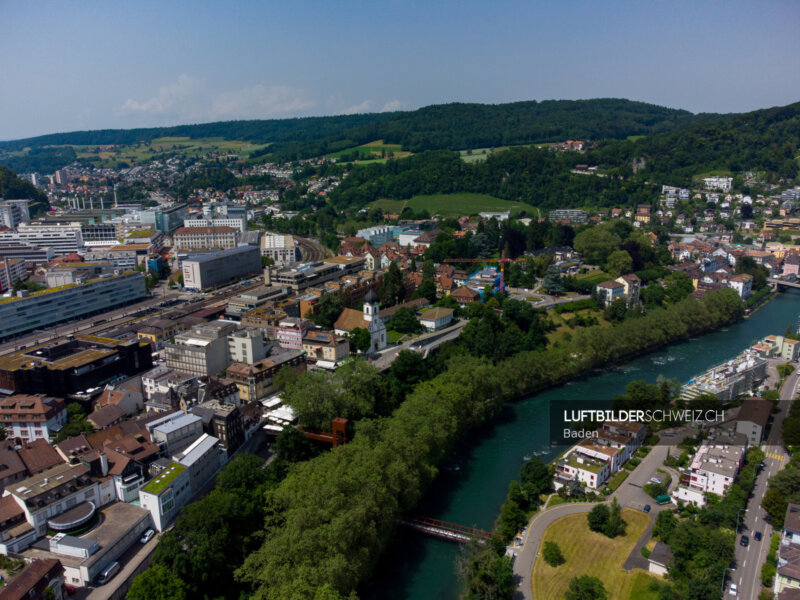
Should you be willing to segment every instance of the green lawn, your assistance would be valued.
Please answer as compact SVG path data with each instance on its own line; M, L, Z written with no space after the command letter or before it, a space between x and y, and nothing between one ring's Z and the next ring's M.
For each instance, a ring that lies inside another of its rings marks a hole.
M393 153L393 158L402 158L412 155L407 151L403 151L401 144L386 144L381 140L377 140L369 143L326 154L325 157L332 158L336 158L357 152L359 156L359 162L376 162L379 160L384 163L383 153Z
M612 477L607 486L613 491L617 489L628 476L629 472L624 470L621 470Z
M558 519L546 529L542 542L554 541L559 545L566 562L558 567L551 567L540 557L535 561L532 577L533 597L539 600L562 600L572 577L584 575L594 576L602 580L610 600L621 600L649 598L649 575L641 571L626 572L621 569L622 565L647 527L650 517L644 513L630 509L622 509L622 515L627 524L626 535L612 539L588 529L586 513L571 515ZM637 596L634 592L634 585L638 591L644 593Z
M391 344L397 343L404 334L393 330L387 332L387 342Z
M657 591L651 589L650 585L656 578L642 571L636 570L633 574L635 578L631 590L629 597L630 600L658 600L659 595Z
M408 206L417 211L425 209L432 215L437 214L448 217L476 214L480 212L507 211L515 209L524 209L529 210L533 208L522 203L507 201L486 194L466 193L455 193L453 194L417 195L406 201L385 199L376 200L370 206L376 207L386 212L400 212L404 206Z

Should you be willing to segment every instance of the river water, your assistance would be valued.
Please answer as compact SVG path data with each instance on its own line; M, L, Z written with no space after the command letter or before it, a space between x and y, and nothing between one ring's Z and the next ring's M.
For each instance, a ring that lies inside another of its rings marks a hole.
M728 328L651 353L611 370L591 374L507 406L500 417L462 443L447 464L418 508L418 514L446 521L490 530L498 514L510 481L517 478L523 461L535 455L546 461L552 460L563 449L549 446L549 401L554 400L606 400L623 392L630 380L641 379L653 384L659 375L677 379L680 384L709 368L734 356L758 339L770 334L783 334L787 326L795 324L800 314L800 292L792 291L781 294L748 319ZM459 545L403 529L390 549L383 558L373 578L362 591L361 597L368 600L456 600L464 590L456 568L459 555Z

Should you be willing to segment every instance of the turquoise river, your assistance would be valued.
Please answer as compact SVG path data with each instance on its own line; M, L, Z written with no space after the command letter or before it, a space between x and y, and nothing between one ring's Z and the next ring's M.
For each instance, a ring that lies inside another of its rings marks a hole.
M788 325L795 325L800 314L800 292L788 292L779 295L749 318L733 326L653 352L613 369L597 372L507 406L499 418L463 442L446 465L418 509L418 514L451 522L491 530L511 480L517 478L523 460L538 455L545 461L553 460L561 448L549 446L549 401L554 400L607 400L623 391L629 381L641 378L653 384L659 375L676 379L682 383L711 366L731 358L756 340L770 334L782 334ZM362 589L361 598L372 600L456 600L463 591L456 568L459 552L459 545L402 529L391 549L385 554L372 580Z

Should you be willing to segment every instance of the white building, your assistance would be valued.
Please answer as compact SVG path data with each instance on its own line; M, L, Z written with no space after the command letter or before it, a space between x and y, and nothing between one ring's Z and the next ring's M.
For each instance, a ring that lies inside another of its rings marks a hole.
M4 200L0 198L0 225L4 225L12 230L17 228L22 223L28 223L30 219L28 205L30 200L22 199L12 199Z
M300 253L293 236L270 233L265 233L261 239L261 255L272 259L276 265L285 265L300 261Z
M50 247L57 256L76 252L84 246L81 227L79 224L72 224L40 225L25 223L20 223L16 232L0 232L0 245L22 243L39 248Z
M709 190L719 190L725 192L729 192L731 189L733 178L731 177L709 177L703 179L705 188Z
M230 360L233 362L239 362L248 364L252 364L261 360L266 357L268 346L263 330L251 328L239 330L228 334L228 345Z
M232 333L238 329L238 324L231 321L220 320L196 326L174 337L174 342L165 344L166 358L166 366L181 372L199 376L209 375L214 376L225 370L231 363L228 339L228 335Z
M50 397L42 395L14 395L0 400L0 423L5 429L7 438L21 438L25 443L40 439L48 441L67 424L66 404L63 399Z
M453 309L439 307L435 307L423 312L420 318L420 324L429 331L436 331L444 328L450 325L453 315Z
M151 436L152 441L160 446L165 454L172 455L178 453L191 444L202 435L202 418L196 415L176 412L150 422L146 426Z
M730 430L712 429L708 440L704 441L693 458L690 465L681 475L680 485L673 493L674 499L694 503L699 506L705 505L705 494L709 493L722 496L735 479L743 463L747 445L747 437L743 434Z
M335 334L346 336L357 328L366 329L370 334L370 347L367 353L375 353L387 347L386 328L379 315L379 299L374 290L370 290L363 300L363 315L352 309L344 309L334 325Z

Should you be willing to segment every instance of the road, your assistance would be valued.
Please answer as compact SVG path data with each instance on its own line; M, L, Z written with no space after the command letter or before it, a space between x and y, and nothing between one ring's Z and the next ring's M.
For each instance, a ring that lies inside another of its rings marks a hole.
M533 600L532 587L532 570L546 528L560 517L580 513L588 513L597 503L564 503L538 512L529 523L522 548L517 553L514 564L514 571L518 586L514 600ZM656 472L660 468L669 472L672 478L670 492L678 485L678 473L662 465L671 446L662 443L654 446L648 454L609 499L616 498L622 508L630 508L642 510L646 504L651 504L651 524L659 511L673 507L669 505L659 506L646 494L642 488ZM675 432L674 439L677 441L695 433L693 429L685 428Z
M424 334L419 337L388 348L379 353L379 357L370 362L381 371L389 368L401 350L408 350L413 346L418 348L425 358L429 353L443 343L457 338L460 334L462 329L470 321L466 320L462 320L454 325L436 332L432 332Z
M773 529L767 520L767 514L760 504L766 490L768 479L784 467L789 458L784 449L781 438L781 429L783 421L788 413L792 400L800 391L800 372L795 371L785 382L780 394L779 411L775 417L768 437L762 448L766 454L765 467L757 476L755 488L737 536L735 567L728 576L726 590L730 583L736 583L739 593L738 597L747 600L757 600L761 589L760 580L760 571L768 553ZM745 548L739 544L742 535L748 535L750 544ZM761 532L763 536L761 541L755 541L754 532Z

